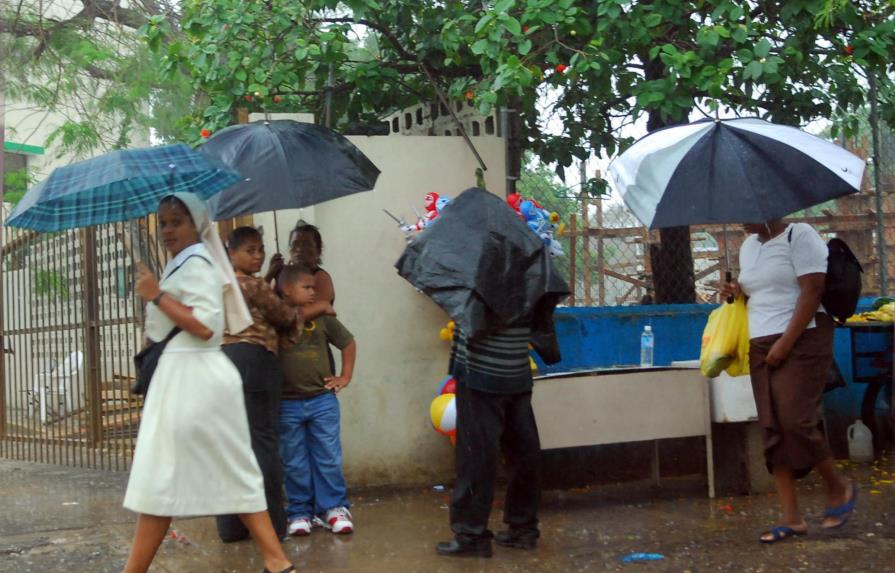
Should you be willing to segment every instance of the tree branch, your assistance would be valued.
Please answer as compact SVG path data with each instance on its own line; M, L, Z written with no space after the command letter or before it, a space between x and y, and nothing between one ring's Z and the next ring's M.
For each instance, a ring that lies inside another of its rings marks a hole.
M412 61L418 61L418 57L405 49L398 40L396 36L386 27L376 22L366 19L358 19L347 17L339 18L323 18L311 20L314 22L325 23L350 23L364 25L377 31L384 36L396 51L397 51L401 58Z
M72 17L63 20L45 19L39 14L39 21L51 24L51 28L47 31L41 23L26 22L21 18L21 14L17 14L15 20L0 18L0 33L8 33L18 37L33 37L42 38L48 31L51 33L66 28L81 28L93 23L94 19L101 19L116 24L126 26L133 29L137 29L148 21L148 15L154 15L151 11L143 12L135 9L122 7L119 2L110 0L82 0L83 9Z

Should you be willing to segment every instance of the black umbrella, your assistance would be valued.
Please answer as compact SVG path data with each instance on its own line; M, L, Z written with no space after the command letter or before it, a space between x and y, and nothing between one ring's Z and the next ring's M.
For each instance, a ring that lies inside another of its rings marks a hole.
M651 229L698 224L765 223L838 197L859 191L865 166L865 161L837 145L791 126L779 125L755 118L709 119L655 131L640 139L609 165L609 180L638 219ZM725 232L724 250L726 265L730 267Z
M765 223L834 198L859 191L865 164L862 159L835 144L790 126L778 125L754 118L724 120L706 120L656 131L640 139L610 164L609 179L633 213L648 227L655 228L717 223Z
M473 188L464 192L449 204L434 222L408 245L396 264L399 274L414 286L432 298L457 324L468 337L475 338L494 330L527 319L533 321L533 345L547 364L560 360L552 318L554 308L570 291L564 280L559 276L543 243L504 201L483 189Z
M214 197L207 204L215 220L263 212L306 207L344 196L373 189L380 171L364 154L345 137L321 125L285 120L266 120L228 127L214 135L200 147L201 151L222 161L250 179Z

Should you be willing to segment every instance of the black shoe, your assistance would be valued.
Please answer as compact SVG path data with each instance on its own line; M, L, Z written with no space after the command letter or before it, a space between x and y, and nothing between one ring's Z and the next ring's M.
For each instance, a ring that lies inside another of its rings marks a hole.
M536 548L539 531L536 529L532 530L526 529L524 530L510 529L497 532L494 537L494 541L499 545L505 547L530 550Z
M459 540L456 538L446 542L441 542L436 545L436 550L439 555L461 557L465 556L474 557L492 557L492 547L490 539Z

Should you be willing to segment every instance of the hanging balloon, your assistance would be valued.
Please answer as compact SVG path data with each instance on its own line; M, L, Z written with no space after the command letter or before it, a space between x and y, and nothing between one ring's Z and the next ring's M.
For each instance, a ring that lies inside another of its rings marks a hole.
M442 390L441 394L456 394L456 380L452 377L445 385Z
M456 382L452 376L448 375L442 379L439 383L437 393L436 395L449 394L455 394Z
M456 430L456 406L454 394L441 394L432 401L430 408L430 416L434 429L439 433L450 436L455 434Z

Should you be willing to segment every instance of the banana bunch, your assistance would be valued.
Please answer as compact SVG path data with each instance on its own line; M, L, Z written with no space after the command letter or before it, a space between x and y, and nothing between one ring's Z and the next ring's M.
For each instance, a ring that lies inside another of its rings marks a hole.
M895 319L895 302L889 302L882 305L876 310L859 313L849 318L846 322L853 323L882 322L893 322Z

